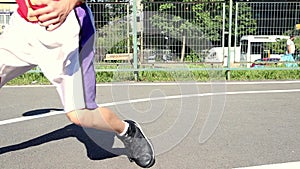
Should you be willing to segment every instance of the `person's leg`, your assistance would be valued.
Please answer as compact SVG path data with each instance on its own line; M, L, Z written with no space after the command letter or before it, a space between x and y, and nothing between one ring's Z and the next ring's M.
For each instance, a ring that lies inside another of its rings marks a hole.
M56 86L59 95L65 111L70 121L78 125L97 129L113 131L119 134L126 129L125 123L116 116L112 111L107 108L99 108L95 101L96 91L96 86L95 73L93 64L94 50L94 35L95 31L92 20L89 16L89 13L86 13L87 7L83 6L86 9L80 8L77 9L78 17L74 10L69 15L65 22L56 30L48 32L42 27L35 28L36 34L39 34L34 39L36 40L31 43L36 52L34 54L35 61L49 81ZM81 29L81 25L85 25Z
M33 49L35 50L34 54L35 61L49 81L56 86L59 95L65 111L70 121L80 126L104 130L112 131L118 134L126 130L126 123L118 118L109 108L99 108L95 101L96 91L96 86L95 73L93 64L94 50L94 35L95 31L92 20L89 16L89 13L86 13L87 7L83 6L85 9L81 8L77 9L78 17L73 10L62 26L55 30L50 32L46 31L44 27L39 27L35 28L36 35L31 44ZM80 24L85 26L81 28Z
M73 111L67 113L68 118L74 123L81 126L90 128L94 128L100 130L112 131L118 134L122 133L125 129L125 123L112 111L108 108L102 107L100 107L93 110L85 109Z
M28 71L34 67L36 67L33 65L29 65L28 63L24 62L11 53L7 52L8 51L0 47L0 88L6 84L9 81L22 74L23 74ZM0 45L1 47L1 42Z
M128 157L142 167L151 167L155 163L153 146L143 133L141 128L136 122L127 120L125 121L121 120L113 111L108 108L98 106L95 101L96 93L96 77L93 64L94 56L94 38L95 32L94 23L91 12L87 6L84 4L75 9L81 28L79 42L79 52L82 76L74 77L72 83L81 83L82 87L85 107L79 110L77 107L66 109L67 115L71 122L84 127L94 128L100 130L114 131L128 149ZM77 91L73 96L80 94ZM63 90L68 90L66 86Z
M86 109L73 111L66 114L72 122L78 125L85 127L92 128L100 130L112 131L117 133L117 137L123 142L127 150L127 155L130 161L134 161L138 165L141 167L146 168L152 167L155 163L155 158L154 149L151 143L147 137L146 137L138 123L134 121L130 120L121 121L109 108L100 107L93 110Z
M31 63L29 58L27 61L25 57L30 58L30 51L28 51L29 46L26 46L30 43L27 40L25 32L27 31L28 25L27 23L23 22L21 18L17 14L13 14L11 18L10 23L6 28L4 32L0 37L0 88L6 84L7 82L31 69L36 66Z

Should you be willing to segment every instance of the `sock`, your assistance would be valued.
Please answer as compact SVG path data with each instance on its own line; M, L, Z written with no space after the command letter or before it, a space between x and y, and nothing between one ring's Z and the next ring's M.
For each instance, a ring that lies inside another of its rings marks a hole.
M124 136L126 133L129 127L129 124L127 122L123 121L125 125L124 130L122 132L117 135L121 136Z

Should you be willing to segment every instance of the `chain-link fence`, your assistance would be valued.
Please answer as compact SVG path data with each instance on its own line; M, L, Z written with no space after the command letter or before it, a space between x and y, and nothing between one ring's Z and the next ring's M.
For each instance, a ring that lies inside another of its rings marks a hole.
M145 2L138 5L137 18L137 35L138 59L140 63L180 62L204 62L209 50L213 47L224 47L225 19L225 2L210 3L204 2L190 2L186 3L172 2L165 3L163 2ZM97 44L96 61L102 61L107 59L106 56L113 54L117 55L121 53L133 53L132 33L133 21L131 5L128 3L117 3L113 2L109 3L93 2L93 1L88 4L92 9L95 19L98 37ZM115 57L116 61L119 58Z
M300 15L300 1L290 2L283 2L279 1L273 2L268 2L262 1L260 2L240 2L236 3L236 11L238 16L242 16L249 17L248 20L237 20L238 35L282 35L287 34L294 30L295 25L299 23ZM239 27L239 25L242 21L246 21L249 23L244 27Z
M223 63L226 56L231 55L230 61L234 67L239 67L244 62L250 63L266 57L279 57L284 54L286 49L285 42L290 34L296 34L294 27L299 21L299 14L298 10L300 2L256 2L248 1L235 3L232 7L224 1L218 1L216 2L144 2L138 5L137 27L138 57L140 63L171 63L178 62ZM107 53L132 53L133 51L132 36L132 27L133 25L131 5L127 3L127 27L123 26L123 35L116 38L111 35L106 37L105 42L112 44L107 48L120 49L124 49L119 52L116 50L100 50L104 59ZM128 43L110 43L115 39L126 39ZM105 15L106 9L102 8L101 14ZM228 13L231 7L233 11L232 16ZM98 43L99 49L106 45ZM102 28L99 31L99 35L103 35ZM103 4L95 3L95 7ZM115 27L113 23L110 27ZM96 16L96 22L98 21Z
M12 13L16 8L17 7L14 1L11 2L7 0L3 0L3 2L0 2L0 33L1 35L7 25L9 24L9 20Z
M300 16L299 11L300 3L299 1L289 2L280 2L282 1L270 2L263 1L257 2L242 1L236 3L234 7L235 11L234 18L234 44L231 45L236 47L237 51L234 56L235 61L252 63L256 60L260 60L266 58L279 58L285 54L286 50L286 42L290 35L297 35L298 31L294 28L299 22ZM298 40L295 41L298 51L300 47ZM297 51L294 56L296 58L297 55Z
M143 5L143 27L140 40L143 45L141 45L143 56L143 62L160 62L158 61L168 62L175 61L204 62L208 51L213 47L220 47L224 46L224 38L223 40L225 29L224 25L225 23L225 2L219 2L213 3L201 2L145 2Z
M225 61L224 58L229 55L229 60L233 66L238 67L244 62L250 63L266 57L279 57L285 54L286 49L285 42L288 38L290 34L297 34L295 27L300 21L300 1L253 1L237 1L230 5L228 1L202 2L154 2L146 1L140 2L139 0L130 2L106 2L95 0L89 0L88 4L91 8L95 18L95 23L97 30L96 53L95 60L100 63L111 61L118 62L124 62L124 57L138 57L139 64L154 63L180 63L184 62L209 63L221 63ZM0 26L6 25L10 14L15 8L15 2L11 0L5 0L5 2L0 1ZM296 38L295 42L297 51L300 50L300 41ZM136 11L133 10L133 5L137 6ZM135 11L137 17L132 17ZM132 56L136 50L137 56ZM111 60L107 57L114 55ZM134 34L138 35L136 40ZM296 51L295 58L298 56Z
M131 36L130 36L132 32L130 24L131 19L130 10L130 6L128 2L112 2L108 3L100 2L94 3L96 2L90 2L89 5L93 13L95 20L95 24L97 32L96 49L96 57L95 55L96 62L100 62L105 60L106 54L110 54L129 53L131 52L132 44L132 40Z

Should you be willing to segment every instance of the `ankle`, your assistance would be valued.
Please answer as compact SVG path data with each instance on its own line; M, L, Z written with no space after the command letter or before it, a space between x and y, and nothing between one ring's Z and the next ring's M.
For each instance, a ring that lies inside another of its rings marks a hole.
M121 137L125 135L128 130L129 126L129 123L128 123L124 121L121 121L124 123L124 127L122 131L117 133L119 137L120 136Z

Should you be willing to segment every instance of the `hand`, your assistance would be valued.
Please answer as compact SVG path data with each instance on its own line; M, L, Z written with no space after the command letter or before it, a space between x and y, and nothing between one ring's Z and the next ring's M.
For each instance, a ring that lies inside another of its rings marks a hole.
M52 31L58 28L65 20L70 12L73 10L77 3L81 1L82 0L48 0L46 5L48 6L35 10L28 15L32 17L37 17L40 25L46 27L46 30L51 31Z

